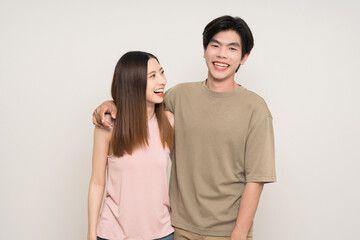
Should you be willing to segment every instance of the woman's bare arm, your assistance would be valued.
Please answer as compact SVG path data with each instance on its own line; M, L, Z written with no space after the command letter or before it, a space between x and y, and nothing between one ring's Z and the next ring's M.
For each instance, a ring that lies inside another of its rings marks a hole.
M111 137L113 133L109 130L105 129L95 126L94 135L94 140L92 162L92 173L90 182L89 186L88 201L88 240L96 240L97 236L97 225L102 199L104 193L105 185L107 157L109 153Z

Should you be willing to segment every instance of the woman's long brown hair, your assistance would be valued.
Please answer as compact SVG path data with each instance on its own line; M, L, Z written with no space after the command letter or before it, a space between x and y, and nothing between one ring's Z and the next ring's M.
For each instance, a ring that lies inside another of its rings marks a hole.
M117 108L117 115L114 123L113 134L111 143L114 156L120 157L127 153L131 155L136 148L148 145L148 121L146 99L147 73L148 60L151 58L158 60L155 56L149 53L137 51L133 51L123 55L118 62L115 68L111 90L112 97ZM155 112L159 127L160 135L163 147L168 146L171 150L173 143L174 131L165 113L164 103L155 104Z

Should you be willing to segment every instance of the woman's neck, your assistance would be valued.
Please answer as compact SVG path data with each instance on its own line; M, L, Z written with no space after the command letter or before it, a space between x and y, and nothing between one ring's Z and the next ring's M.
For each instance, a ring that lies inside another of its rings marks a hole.
M148 120L149 120L154 116L155 112L155 104L147 104L147 112Z

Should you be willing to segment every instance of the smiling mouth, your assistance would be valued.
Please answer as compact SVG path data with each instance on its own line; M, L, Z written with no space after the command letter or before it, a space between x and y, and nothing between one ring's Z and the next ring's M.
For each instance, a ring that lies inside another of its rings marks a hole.
M162 89L158 89L153 92L155 93L163 93L165 91Z
M227 68L231 65L225 63L213 62L214 66L217 68L222 70Z
M163 96L164 94L164 89L158 89L154 91L155 94L159 96Z

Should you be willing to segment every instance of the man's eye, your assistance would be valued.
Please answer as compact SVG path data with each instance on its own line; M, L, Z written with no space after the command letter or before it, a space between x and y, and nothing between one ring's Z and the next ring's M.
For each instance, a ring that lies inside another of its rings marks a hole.
M216 44L210 46L214 47L218 47L218 45L214 45Z
M234 51L238 50L235 48L230 48L230 50Z

